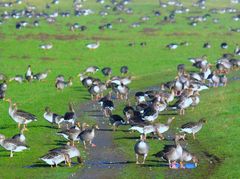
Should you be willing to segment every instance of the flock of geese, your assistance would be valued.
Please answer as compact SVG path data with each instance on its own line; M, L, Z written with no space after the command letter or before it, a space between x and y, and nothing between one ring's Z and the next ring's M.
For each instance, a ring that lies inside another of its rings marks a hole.
M120 68L121 76L113 76L111 67L105 67L100 71L105 77L105 81L99 79L93 76L101 69L95 65L86 68L84 72L78 74L79 80L89 93L91 97L92 101L99 103L104 116L108 119L114 130L121 126L129 126L129 131L137 131L140 135L140 139L134 146L134 151L136 155L136 164L144 164L148 155L150 149L146 136L151 135L161 140L165 139L164 133L168 131L175 117L169 117L166 123L161 123L158 121L159 115L170 110L178 111L180 115L184 115L187 109L196 107L200 102L200 92L208 89L212 87L226 86L228 80L226 74L232 70L240 67L240 61L233 57L240 54L239 46L237 44L234 54L225 54L217 60L214 70L212 64L209 63L206 56L195 58L189 58L189 62L199 71L188 72L183 64L177 65L177 76L171 81L161 84L160 90L139 91L135 93L135 104L131 105L132 101L129 95L130 90L129 86L134 78L130 76L128 66L123 66ZM77 157L79 163L83 162L79 150L76 145L76 142L82 141L85 150L89 144L92 148L97 146L92 142L97 134L95 130L99 129L98 125L91 126L86 123L80 123L77 119L72 103L69 103L69 110L64 115L54 113L48 106L43 113L43 118L51 124L57 126L60 130L56 135L63 137L69 142L67 144L54 149L49 150L47 154L39 158L50 166L56 166L63 162L70 167L72 159ZM0 145L5 149L10 152L10 157L13 157L14 152L21 152L29 148L24 135L24 131L28 130L27 125L38 119L35 115L20 109L10 98L6 98L5 93L8 87L7 80L22 83L25 81L30 82L34 80L43 81L48 77L50 70L34 74L31 68L31 64L27 68L25 75L17 75L8 79L4 74L0 74L0 80L3 81L0 85L0 98L9 103L8 114L17 123L20 133L8 138L0 133ZM185 140L186 133L192 135L194 139L205 123L207 119L202 118L195 122L188 122L182 125L178 134L175 135L175 145L167 145L159 152L154 155L165 159L168 163L170 168L174 168L176 162L180 162L180 168L185 168L184 162L192 161L196 167L199 161L196 155L186 150L181 144L180 140ZM11 18L17 19L21 17L37 18L44 17L48 23L54 23L58 15L58 11L51 14L36 12L36 7L30 6L20 12L15 11L9 12L4 12L1 16L4 21ZM125 7L131 2L128 0L119 1L111 0L112 6L104 6L105 10L99 14L103 16L108 15L107 11L111 9L129 14L133 13L133 9ZM179 1L170 1L167 3L160 2L161 7L174 6L181 8L164 17L165 21L171 22L175 20L176 14L188 12ZM67 87L71 87L73 83L72 76L66 81L63 75L57 75L54 85L57 90L63 90ZM82 1L75 0L74 3L74 12L76 16L93 14L91 10L82 8ZM123 109L123 116L112 113L115 109L114 98L125 101L127 104ZM205 21L210 16L207 14L203 16L189 17L191 25L195 26L199 23ZM99 48L100 42L86 44L87 49L93 50ZM179 44L172 43L165 46L170 49L176 49L180 45L188 45L187 41ZM133 28L140 26L143 21L148 21L150 17L142 17L140 22L132 23ZM46 50L53 49L53 44L41 44L39 48ZM16 24L16 28L19 29L28 26L28 22L22 21ZM205 1L201 0L193 5L204 9L205 5ZM50 4L46 5L47 10L60 2L55 0ZM100 30L113 28L111 24L106 24L99 28ZM76 25L70 29L74 31L77 29L87 29ZM228 44L225 42L219 45L224 49L228 48ZM211 48L210 42L206 42L203 46L205 48ZM6 7L10 7L14 4L2 3L0 4ZM224 12L234 12L234 9L225 9ZM60 14L64 17L71 15L65 12ZM34 26L39 26L39 22L34 20ZM212 10L212 13L221 13L222 11ZM155 16L159 16L161 12L154 12ZM142 42L140 46L146 46L146 42ZM143 158L142 162L138 161L141 155ZM101 0L97 3L104 4L104 0ZM15 3L20 4L20 0Z

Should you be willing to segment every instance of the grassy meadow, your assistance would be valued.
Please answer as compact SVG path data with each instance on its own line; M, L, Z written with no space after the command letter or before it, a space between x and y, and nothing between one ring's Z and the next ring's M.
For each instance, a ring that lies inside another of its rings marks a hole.
M134 80L130 86L131 90L144 89L150 86L155 86L172 79L176 76L176 66L181 63L186 64L187 70L195 70L186 58L207 55L209 61L213 63L224 53L232 53L240 38L240 34L235 32L229 32L229 27L238 28L240 23L231 20L232 14L211 14L207 21L199 24L195 27L189 25L188 16L205 15L209 10L199 10L186 0L182 1L190 10L189 14L176 14L176 23L162 23L163 17L174 8L159 8L156 0L135 0L127 6L134 9L134 14L120 14L110 11L108 16L104 17L99 16L97 12L103 8L93 0L89 0L84 3L84 8L90 8L96 11L94 15L73 17L72 0L60 0L59 5L54 5L48 10L43 9L49 1L43 0L28 0L27 2L46 12L52 12L56 9L72 12L70 17L58 17L55 24L48 24L43 18L39 19L40 27L27 27L17 31L15 27L16 22L23 20L32 23L35 19L27 19L23 18L6 20L0 27L0 72L10 77L20 74L24 75L29 64L31 65L34 73L40 72L51 68L51 72L45 82L37 82L18 84L14 82L8 83L7 97L18 103L20 109L33 113L38 117L38 121L28 124L29 131L25 133L30 150L15 154L14 158L9 158L9 153L0 147L0 178L67 178L70 174L79 170L79 166L51 168L39 160L42 155L46 154L48 150L59 146L65 140L55 134L58 130L52 129L50 124L43 119L44 107L49 106L56 113L64 114L68 109L68 101L77 104L90 100L90 96L85 88L81 84L77 75L89 66L95 65L101 68L108 66L113 69L113 75L120 75L119 68L124 65L129 66L130 75L134 75ZM133 163L125 166L119 177L130 178L142 177L147 173L146 178L166 178L170 173L173 178L181 177L190 178L237 178L240 174L238 164L240 157L239 152L240 148L238 141L240 128L239 121L240 110L239 81L230 81L227 87L220 87L201 92L201 101L194 111L188 110L184 116L177 116L172 126L175 132L182 123L205 117L208 122L197 135L197 140L193 141L190 135L188 139L188 149L200 156L200 166L192 171L171 172L165 167L161 167L151 155L161 150L166 141L149 140L151 150L145 166L137 166ZM135 156L133 150L135 139L130 140L124 137L137 137L138 133L130 134L117 131L114 135L116 145L124 154L129 161L135 161ZM0 133L10 137L19 132L17 125L8 115L8 103L0 101ZM73 86L58 93L54 86L55 77L60 74L69 77L73 77ZM232 5L226 0L220 1L212 0L206 3L207 8L220 8ZM69 24L77 23L88 26L85 32L73 32L69 31ZM178 43L188 41L190 46L181 46L175 50L169 50L165 46L170 43ZM150 15L150 20L142 23L140 27L134 28L129 27L134 22L138 22L143 15ZM85 44L100 40L100 47L93 51L86 49ZM27 7L25 3L9 8L0 7L0 13L12 9L20 9ZM53 43L53 49L46 51L40 50L39 45L44 43ZM109 22L113 24L113 29L99 30L98 26ZM206 151L210 154L220 159L211 163L204 154ZM207 49L201 48L204 42L210 42L213 48ZM230 47L226 50L220 49L221 42L227 42ZM240 77L240 71L235 71L228 75L230 79L235 76ZM163 14L158 17L154 16L153 10L159 10ZM159 120L164 123L168 117L160 115ZM84 157L87 157L82 145L78 145ZM122 113L123 104L118 106L116 112ZM212 18L219 18L219 24L212 23ZM99 71L94 76L105 79ZM127 46L131 42L135 42L137 46L131 47ZM147 47L141 47L140 42L147 42ZM123 24L116 21L120 17L124 19ZM240 11L240 5L233 6ZM79 121L86 120L80 116Z

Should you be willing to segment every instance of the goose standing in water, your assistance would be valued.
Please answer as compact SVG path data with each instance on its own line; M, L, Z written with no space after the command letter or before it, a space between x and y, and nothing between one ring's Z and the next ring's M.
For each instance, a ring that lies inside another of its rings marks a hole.
M31 65L28 65L27 71L25 75L25 79L29 82L32 81L33 77L33 72L31 70Z
M10 155L10 157L13 157L13 152L20 152L29 148L23 143L14 139L6 139L4 135L0 134L0 145L7 150L11 152Z
M163 150L153 155L156 157L160 157L168 161L169 165L169 168L171 168L171 163L172 161L176 161L181 159L183 153L183 149L180 143L179 142L180 139L184 139L185 138L179 135L176 135L175 140L175 145L165 145Z
M9 102L9 114L12 119L16 122L18 123L18 127L19 129L22 124L24 125L24 129L26 129L27 131L26 125L31 122L37 120L36 116L30 113L26 112L22 110L18 110L17 107L16 103L13 105L11 100L9 99L5 100L8 102Z
M181 126L181 132L185 132L193 135L193 139L195 140L195 134L201 130L203 126L204 123L206 123L206 120L203 118L201 119L197 122L189 122Z
M144 164L150 148L148 143L146 141L146 137L143 133L140 137L140 140L135 144L134 149L136 157L136 164L139 164L139 155L142 156L143 156L143 160L141 164Z
M50 150L50 152L58 152L66 154L70 157L68 158L71 159L75 157L77 157L78 162L81 163L82 163L82 159L80 153L80 151L74 146L69 145L69 143L67 143L67 145L62 146L58 148ZM67 161L66 161L70 167L71 165L71 160Z
M99 48L100 44L100 42L98 41L95 43L90 43L86 45L87 48L91 50L95 50L95 49Z
M92 147L96 147L96 145L92 143L93 138L94 140L95 134L95 129L99 129L98 125L94 125L90 128L88 128L83 131L78 135L77 139L82 141L85 149L86 149L86 142L90 142L88 143L91 144Z

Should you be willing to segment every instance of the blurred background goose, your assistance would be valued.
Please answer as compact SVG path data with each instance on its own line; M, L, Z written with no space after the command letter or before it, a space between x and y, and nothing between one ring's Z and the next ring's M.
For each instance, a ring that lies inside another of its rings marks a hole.
M120 73L123 75L127 74L129 70L127 66L122 66L120 69Z
M98 70L99 72L99 67L95 66L91 66L85 69L85 73L89 73L93 74L97 72Z
M31 70L31 65L28 65L28 66L27 70L25 74L25 78L28 82L32 81L33 77L33 72Z
M43 44L39 46L41 49L45 50L49 50L53 48L53 44L49 43L50 44Z
M16 76L9 79L9 82L14 81L19 82L17 83L22 83L24 79L22 75L16 75Z
M112 69L109 67L104 67L102 70L103 75L106 76L111 76L112 72Z
M195 140L195 134L201 130L203 126L204 123L206 123L206 120L203 118L201 119L197 122L189 122L181 126L181 132L185 132L193 135L193 139Z
M55 84L55 86L57 89L58 90L62 90L66 87L72 86L73 82L72 84L72 77L70 77L68 81L57 80Z
M13 157L13 152L20 152L27 149L29 148L23 143L17 140L13 139L6 139L4 135L0 134L0 145L7 150L10 151L10 157Z
M148 143L146 141L146 137L143 133L140 137L140 140L135 144L134 149L136 157L136 164L139 164L139 156L143 156L143 160L141 164L144 164L150 148Z
M91 50L95 50L95 49L99 48L100 44L100 42L98 41L95 43L90 43L86 45L87 48Z
M39 73L33 75L33 79L40 81L41 81L47 78L48 74L50 71L51 70L46 70L45 72Z

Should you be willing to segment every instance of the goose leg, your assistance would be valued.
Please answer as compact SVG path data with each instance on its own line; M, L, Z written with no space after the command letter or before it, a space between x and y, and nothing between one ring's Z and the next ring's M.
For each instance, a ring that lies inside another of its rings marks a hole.
M22 124L18 123L18 127L20 130L21 125Z
M86 149L86 143L87 142L83 141L84 148Z
M13 157L13 152L11 150L10 157Z
M136 164L139 164L138 159L138 154L136 154Z
M195 141L195 133L193 133L193 138Z
M142 164L144 164L147 156L147 154L144 154L143 160Z

